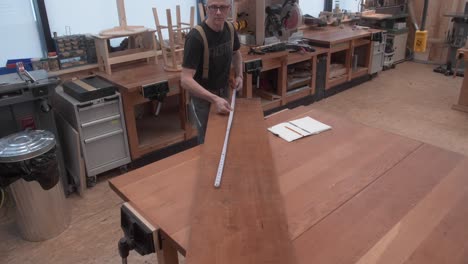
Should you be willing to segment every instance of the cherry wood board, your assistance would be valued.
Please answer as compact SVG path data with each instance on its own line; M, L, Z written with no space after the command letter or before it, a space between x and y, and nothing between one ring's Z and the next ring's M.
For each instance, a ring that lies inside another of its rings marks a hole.
M328 27L316 29L303 29L304 38L308 39L315 43L328 44L328 45L348 41L355 39L361 39L359 38L369 37L372 33L381 32L381 30L371 29L368 30L364 29L353 29L348 26L343 27L345 28L337 27Z
M238 99L236 103L223 174L220 188L213 187L227 127L228 115L219 115L212 111L209 119L205 143L201 147L201 155L191 208L192 212L190 222L191 227L186 262L194 264L217 263L233 264L242 263L249 264L272 263L296 263L291 242L289 238L286 218L283 201L281 196L268 138L262 110L260 100L256 99Z
M291 143L269 134L269 139L280 188L284 201L289 235L295 249L298 263L463 263L467 256L468 244L465 239L468 232L464 225L468 219L468 211L465 207L468 197L466 169L468 161L464 156L390 133L369 127L308 107L301 107L273 115L265 121L268 126L304 116L310 116L332 126L332 130ZM191 215L190 208L196 181L196 169L199 165L201 148L197 148L178 154L165 161L157 162L113 180L111 184L125 198L138 205L150 221L161 227L163 233L172 239L181 253L185 254L189 239ZM204 237L199 237L200 243L204 243ZM169 161L178 164L171 167Z

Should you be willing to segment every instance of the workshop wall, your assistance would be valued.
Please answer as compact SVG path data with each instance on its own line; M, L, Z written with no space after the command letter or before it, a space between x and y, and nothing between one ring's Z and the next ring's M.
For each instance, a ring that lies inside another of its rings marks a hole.
M0 44L0 67L3 67L8 59L30 57L42 57L42 50L38 30L30 0L2 0L0 3L0 34L2 37Z
M115 0L101 0L97 1L89 0L71 1L73 0L45 0L45 1L51 32L57 32L58 35L91 33L95 34L102 30L111 28L119 25L118 20L117 8ZM42 52L45 48L41 47L40 39L33 11L30 0L2 0L0 3L0 34L4 37L0 45L0 67L3 67L8 59L19 58L31 58L44 56ZM154 0L136 0L130 1L125 2L127 21L129 25L141 25L155 29L155 24L152 10L153 6L158 8L160 22L166 25L166 8L173 10L173 21L175 21L175 6L180 4L182 21L188 22L190 15L190 6L196 6L196 0L176 0L172 1Z
M115 0L82 0L78 1L62 0L47 0L45 1L48 14L51 32L57 32L58 36L68 34L67 29L73 34L91 33L95 34L102 30L111 28L119 25L118 18L117 9ZM131 1L127 0L125 6L128 25L140 25L155 29L155 25L152 8L157 7L160 21L163 25L167 24L166 11L168 8L172 10L172 18L175 22L175 6L180 4L182 21L189 21L191 5L196 7L196 0L176 0L172 1L154 0L135 0Z

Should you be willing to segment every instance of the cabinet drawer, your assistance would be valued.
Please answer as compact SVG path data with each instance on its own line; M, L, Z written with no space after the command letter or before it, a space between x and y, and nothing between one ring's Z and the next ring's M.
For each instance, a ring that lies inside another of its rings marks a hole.
M85 140L115 131L122 130L123 126L121 122L121 114L116 114L118 115L113 115L108 117L81 124L82 138Z
M88 172L98 167L104 166L107 164L126 158L128 155L123 130L119 130L121 131L116 131L103 135L97 137L84 140L84 149L86 164Z
M87 105L85 104L78 107L78 112L80 123L81 124L90 122L111 116L115 115L120 114L119 105L119 97L116 97L115 100L109 101L104 101L100 103Z

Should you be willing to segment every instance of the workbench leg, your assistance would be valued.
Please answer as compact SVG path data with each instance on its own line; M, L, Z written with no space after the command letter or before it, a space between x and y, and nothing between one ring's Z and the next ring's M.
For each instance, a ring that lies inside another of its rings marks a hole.
M156 252L157 256L158 264L179 264L178 255L178 253L176 247L172 241L170 239L164 238L162 244L162 250L158 248Z
M252 74L250 74L244 73L243 84L243 96L246 98L252 98L253 94L252 79Z

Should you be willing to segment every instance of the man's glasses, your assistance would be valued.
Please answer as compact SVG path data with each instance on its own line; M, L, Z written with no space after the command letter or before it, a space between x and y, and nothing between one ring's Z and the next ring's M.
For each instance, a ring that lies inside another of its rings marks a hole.
M230 5L209 5L211 6L207 6L208 10L212 12L217 12L219 9L219 11L224 13L228 11L230 7Z

